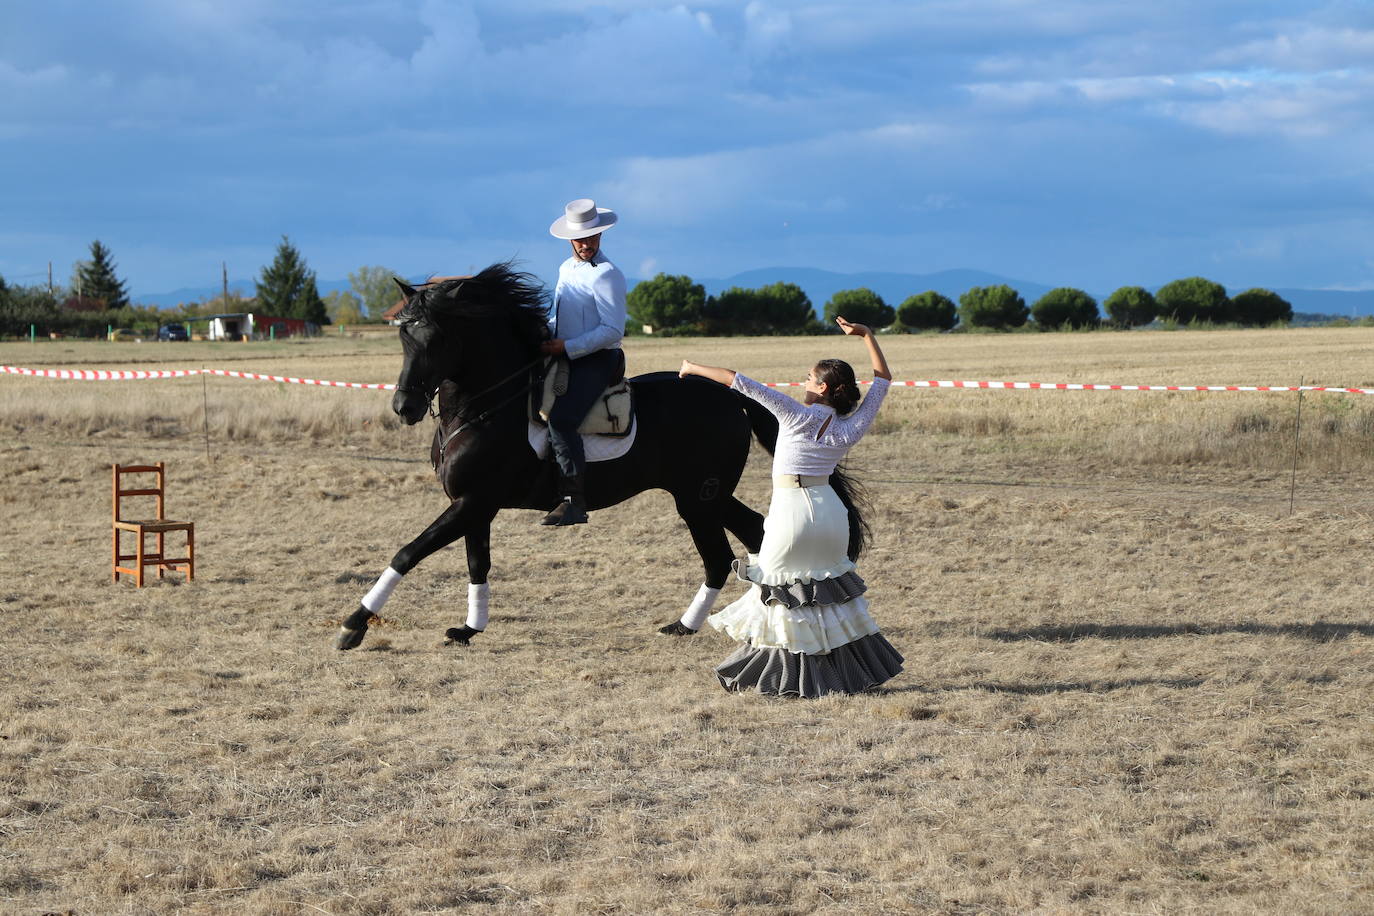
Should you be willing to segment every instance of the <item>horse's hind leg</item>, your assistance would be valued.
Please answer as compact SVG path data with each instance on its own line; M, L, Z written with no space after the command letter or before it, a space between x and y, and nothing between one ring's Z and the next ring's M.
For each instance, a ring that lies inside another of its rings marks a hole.
M683 514L681 500L678 507L686 522L705 569L705 581L680 620L660 628L659 632L668 635L689 635L698 631L704 623L728 577L733 557L721 520L715 512Z
M374 615L378 614L403 576L430 555L469 533L474 527L488 531L496 511L477 506L470 498L461 498L453 503L415 539L398 551L371 591L363 598L358 609L343 621L336 642L336 647L345 651L360 645L368 628L368 620Z
M722 518L724 526L739 539L749 553L755 554L761 549L764 533L764 516L743 503L734 496L730 496L722 506Z

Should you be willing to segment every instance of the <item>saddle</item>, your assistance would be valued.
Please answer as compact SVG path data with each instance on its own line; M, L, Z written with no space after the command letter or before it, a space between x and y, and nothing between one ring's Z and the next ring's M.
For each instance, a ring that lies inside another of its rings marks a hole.
M612 382L602 393L578 428L579 434L618 437L628 436L633 427L633 397L629 383L625 376L625 363L623 351L621 350L618 370ZM567 391L570 368L567 357L557 357L545 366L543 383L533 389L531 402L530 421L545 427L556 398Z

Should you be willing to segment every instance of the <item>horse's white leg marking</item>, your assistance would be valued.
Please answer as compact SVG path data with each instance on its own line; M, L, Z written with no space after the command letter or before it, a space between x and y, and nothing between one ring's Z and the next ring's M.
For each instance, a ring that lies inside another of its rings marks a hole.
M693 630L700 630L710 612L720 593L721 589L717 588L711 588L703 584L687 610L680 619L683 626Z
M373 614L379 614L382 608L399 582L402 578L402 574L388 567L380 577L372 589L362 600L361 605Z
M468 590L468 613L465 625L472 630L481 631L485 629L488 621L490 594L490 588L488 583L476 584L469 583Z

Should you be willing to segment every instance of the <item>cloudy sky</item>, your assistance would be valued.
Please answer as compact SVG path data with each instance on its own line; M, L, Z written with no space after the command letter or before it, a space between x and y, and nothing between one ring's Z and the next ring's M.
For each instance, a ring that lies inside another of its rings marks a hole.
M589 195L622 215L605 248L631 277L665 271L712 278L769 265L916 272L970 267L1033 281L1103 291L1201 273L1230 287L1374 288L1374 6L1367 0L1156 0L1150 4L1076 0L787 0L664 2L649 0L63 0L6 0L0 11L0 274L13 283L39 283L50 260L60 281L97 237L110 247L133 292L217 284L222 260L233 277L255 277L286 233L324 280L340 279L361 264L382 264L409 276L460 271L515 256L547 276L566 251L546 230L568 199Z

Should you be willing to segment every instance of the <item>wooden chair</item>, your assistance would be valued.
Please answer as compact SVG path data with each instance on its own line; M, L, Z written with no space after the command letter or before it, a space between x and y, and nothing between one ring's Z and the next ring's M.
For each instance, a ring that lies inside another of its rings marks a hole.
M155 566L160 580L167 569L182 569L188 581L192 581L194 572L194 523L166 520L164 508L165 473L163 462L153 465L113 465L113 510L112 514L113 542L112 578L117 584L121 573L133 576L137 587L143 587L145 567ZM155 518L140 520L126 519L122 500L131 497L155 497L156 513ZM167 557L165 549L165 534L170 531L184 531L186 535L185 557ZM126 475L142 475L155 474L155 487L127 487L121 479ZM121 554L121 534L124 530L134 533L136 540L135 553ZM156 552L147 552L145 539L146 534L156 534ZM120 564L131 560L135 562L132 567Z

